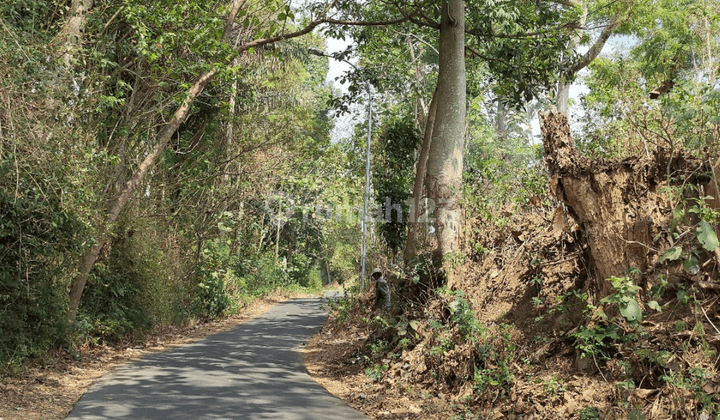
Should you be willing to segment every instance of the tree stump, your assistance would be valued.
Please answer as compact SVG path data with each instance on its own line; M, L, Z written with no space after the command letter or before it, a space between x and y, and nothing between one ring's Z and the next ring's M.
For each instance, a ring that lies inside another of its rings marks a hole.
M581 227L589 249L590 267L594 267L600 298L612 292L610 283L606 280L612 276L627 276L633 267L645 272L653 263L653 259L670 246L660 239L660 243L654 243L656 238L662 238L661 232L668 230L672 216L672 204L666 194L659 191L660 187L668 185L666 174L672 169L684 167L687 162L678 156L669 158L669 153L660 150L654 156L632 157L620 160L588 159L577 150L571 137L567 118L560 113L552 112L540 115L545 153L545 160L550 173L549 192L566 205Z

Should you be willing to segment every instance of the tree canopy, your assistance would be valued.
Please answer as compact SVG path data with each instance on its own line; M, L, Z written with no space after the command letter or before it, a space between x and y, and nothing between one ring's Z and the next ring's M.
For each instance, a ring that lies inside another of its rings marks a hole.
M348 103L365 101L365 85L371 85L374 112L372 143L375 214L401 216L371 224L371 259L393 265L405 246L408 265L433 253L434 265L450 280L463 258L464 219L480 215L502 225L507 209L543 206L547 174L531 129L534 112L557 99L582 68L589 67L582 79L590 91L581 100L581 148L597 156L620 156L687 147L708 160L718 155L718 5L711 1L512 1L478 0L357 2L349 0L293 2L279 0L175 1L157 0L4 0L0 6L0 255L0 370L9 370L51 348L87 342L111 342L157 325L218 317L241 309L246 301L277 289L357 282L359 254L365 127L359 124L348 141L331 142L332 112L347 110ZM352 48L334 55L338 59L358 58L356 69L343 77L350 81L348 92L337 92L324 83L328 62L308 54L308 48L322 49L327 37L353 39ZM612 34L630 38L628 51L600 54ZM429 226L407 225L416 211Z

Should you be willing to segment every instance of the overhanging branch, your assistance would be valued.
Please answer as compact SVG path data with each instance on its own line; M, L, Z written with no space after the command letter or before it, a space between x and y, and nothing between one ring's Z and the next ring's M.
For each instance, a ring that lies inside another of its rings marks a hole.
M255 48L285 40L295 38L310 33L317 27L324 24L351 26L387 26L407 22L418 13L416 11L408 15L395 19L379 21L359 21L335 19L325 17L317 19L309 23L306 27L294 32L256 40L245 43L237 48L237 52L243 52Z

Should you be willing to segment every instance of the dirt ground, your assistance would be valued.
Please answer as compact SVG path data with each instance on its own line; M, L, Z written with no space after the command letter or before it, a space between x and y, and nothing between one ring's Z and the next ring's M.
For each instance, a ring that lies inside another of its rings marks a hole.
M320 333L313 338L305 350L305 365L312 377L332 394L345 401L352 407L364 413L373 419L426 419L430 420L447 419L447 403L443 395L435 396L421 390L402 389L394 385L391 378L377 383L364 373L365 366L362 362L361 355L370 334L370 329L354 326L338 328L332 317L326 323Z
M490 396L476 391L470 381L458 381L454 384L448 384L434 372L445 370L460 373L465 367L460 366L468 357L462 353L468 349L457 349L432 365L428 355L430 339L424 339L415 348L373 360L371 345L375 328L362 322L359 316L348 322L338 323L332 315L321 331L307 346L305 357L306 367L315 380L333 394L373 419L389 420L412 419L444 420L451 419L520 419L571 418L587 406L606 405L606 410L613 411L605 402L617 399L615 388L598 376L586 375L574 369L572 353L562 349L552 339L526 343L514 358L512 369L515 373L514 386L511 394ZM374 364L389 366L380 380L374 380L365 371ZM514 342L526 341L516 329L512 332ZM538 359L537 363L523 361L534 357Z
M477 344L463 340L459 325L450 322L458 311L458 297L441 293L413 303L412 289L404 310L376 319L371 313L373 289L360 296L357 305L333 312L319 333L307 345L304 356L307 371L330 392L373 419L421 419L438 420L485 419L532 420L566 418L571 419L719 419L720 391L720 334L712 330L720 324L720 301L716 288L697 283L694 306L678 304L674 288L660 303L665 310L643 319L644 338L610 348L612 356L606 360L580 359L569 334L592 322L582 313L587 302L567 297L596 288L585 273L583 242L571 220L566 220L558 210L513 216L501 228L478 219L470 221L470 233L462 288L477 321L487 328L481 347L489 353L479 355ZM28 366L24 374L0 382L0 420L63 419L94 380L122 364L147 354L181 345L230 328L258 316L288 296L276 296L253 305L244 314L228 319L153 332L143 343L129 343L117 348L80 348L80 361L73 361L69 354L55 353L52 364ZM486 388L478 387L477 371L487 373ZM399 295L401 280L390 281L395 296ZM703 278L711 286L719 283L717 278ZM400 336L409 338L407 345L401 345ZM622 386L632 378L636 386ZM439 320L445 327L433 326Z
M79 399L95 380L123 364L151 353L159 352L198 340L210 335L229 330L264 313L276 304L285 301L291 296L278 294L258 301L250 305L240 314L221 320L191 324L185 327L167 327L148 334L142 341L128 342L115 347L79 348L76 362L67 351L59 351L49 357L50 362L45 365L30 364L22 374L13 377L3 378L0 382L0 420L45 420L64 419Z
M612 313L613 305L601 303L596 291L601 288L588 273L586 243L577 227L561 208L514 215L500 226L477 219L470 221L461 295L435 294L418 303L406 305L381 321L371 315L373 289L359 297L359 304L334 313L308 347L305 360L309 372L324 388L374 419L627 419L720 419L720 324L720 280L710 267L702 280L679 279L657 298L661 312L644 307L645 317L637 328L626 325ZM599 325L618 325L617 338L607 337L595 345L605 354L582 358L572 334ZM475 319L487 329L480 341L466 340L460 330L458 297L462 296L470 305ZM641 278L638 299L646 303L657 284L656 277ZM402 292L403 279L389 279L395 295L404 293L412 299L413 293ZM602 322L598 311L588 313L588 304L606 310L613 323ZM678 299L686 289L694 294L688 303ZM401 341L413 335L409 343Z

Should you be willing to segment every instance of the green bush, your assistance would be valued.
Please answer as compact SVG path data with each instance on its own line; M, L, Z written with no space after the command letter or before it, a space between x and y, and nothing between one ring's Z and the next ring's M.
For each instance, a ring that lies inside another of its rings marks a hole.
M190 314L194 289L187 279L183 280L188 269L174 246L168 248L163 238L166 233L153 225L153 221L141 218L131 218L127 215L122 218L115 230L113 239L106 245L108 251L104 258L96 263L90 275L83 296L77 320L77 332L79 340L114 343L125 335L148 330L156 324L184 323Z
M68 280L64 275L79 251L77 238L83 231L84 226L73 213L63 208L59 197L40 180L32 180L21 175L17 178L12 155L5 155L5 160L0 160L0 332L0 372L21 365L27 358L42 355L52 346L66 343L67 327L65 314L67 307L65 288Z
M375 192L375 201L380 209L384 209L383 220L379 225L379 231L382 238L393 254L400 250L404 247L406 238L406 225L409 215L406 201L411 198L414 179L414 155L415 151L422 141L420 133L414 126L410 115L391 118L386 122L379 141L381 150L374 159L373 176ZM399 204L399 208L391 208Z
M204 318L214 318L221 317L230 306L231 302L229 297L226 292L223 271L215 271L205 276L200 282L192 305L192 312L197 316Z
M150 312L140 304L143 293L143 284L144 276L137 271L143 262L134 259L135 255L130 250L131 246L126 241L122 240L111 248L106 261L96 263L89 277L78 314L77 332L81 339L86 339L94 342L113 343L137 329L148 329L152 324Z
M204 319L221 317L231 305L231 300L228 295L225 280L230 265L231 259L227 242L221 238L207 241L202 251L199 264L197 268L197 285L191 307L191 312L196 316Z
M321 290L323 286L323 282L320 270L318 267L314 267L309 271L308 276L307 283L305 287L310 290Z
M365 374L371 379L375 382L379 382L382 378L389 367L386 363L382 365L375 365L371 367L365 369Z
M283 264L275 258L273 253L269 252L258 254L250 254L238 260L233 266L233 271L238 278L242 279L242 283L247 287L243 292L249 296L258 297L269 294L279 286L288 282L288 276L284 269Z
M290 281L303 287L307 287L310 279L309 277L313 267L310 258L303 254L294 254L288 265L287 271Z

